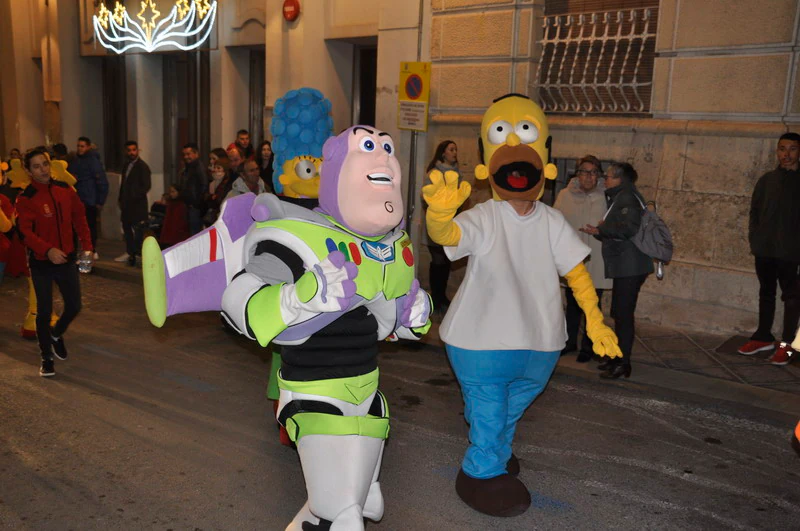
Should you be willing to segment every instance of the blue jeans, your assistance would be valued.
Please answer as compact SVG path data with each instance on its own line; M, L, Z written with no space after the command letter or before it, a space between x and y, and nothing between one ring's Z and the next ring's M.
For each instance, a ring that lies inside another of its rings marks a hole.
M486 479L505 474L506 465L511 456L513 439L517 423L525 411L546 386L559 359L560 351L549 352L529 350L469 350L446 345L448 356L456 376L460 383L465 404L465 418L470 427L469 434L470 445L461 464L464 473L473 478Z

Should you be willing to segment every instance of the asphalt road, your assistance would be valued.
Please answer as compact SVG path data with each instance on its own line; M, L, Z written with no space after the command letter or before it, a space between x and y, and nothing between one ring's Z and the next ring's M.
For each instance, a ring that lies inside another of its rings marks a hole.
M15 331L24 313L26 286L21 280L7 279L0 288L0 529L91 529L283 529L306 499L297 453L280 445L265 392L269 356L255 344L225 333L213 313L171 317L162 330L150 326L145 316L140 288L134 284L90 276L84 279L84 310L67 334L70 360L56 363L56 378L39 378L36 344L19 339ZM733 392L728 401L638 384L635 380L609 383L560 371L522 420L514 446L522 466L521 477L532 491L533 505L523 516L499 520L475 513L459 500L452 487L467 440L460 391L438 346L405 342L385 345L381 357L381 385L392 407L392 430L380 476L387 507L382 523L368 525L368 530L671 529L800 529L800 459L788 445L796 417L739 403Z

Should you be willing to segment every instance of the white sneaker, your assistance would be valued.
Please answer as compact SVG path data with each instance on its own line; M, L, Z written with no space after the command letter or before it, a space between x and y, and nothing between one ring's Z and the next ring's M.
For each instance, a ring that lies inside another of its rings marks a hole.
M126 252L114 259L114 262L124 262L128 261L130 255ZM98 258L96 252L95 254L95 260L99 259Z
M93 254L93 260L95 261L99 260L99 254L95 251Z

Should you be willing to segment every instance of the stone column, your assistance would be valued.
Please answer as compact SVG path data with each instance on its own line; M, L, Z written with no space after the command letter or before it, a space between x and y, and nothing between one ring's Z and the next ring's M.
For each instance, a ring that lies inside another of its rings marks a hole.
M41 12L44 19L44 32L41 39L41 51L44 99L44 144L50 144L62 142L61 114L60 110L61 96L61 51L59 45L59 33L58 0L50 0L45 3Z

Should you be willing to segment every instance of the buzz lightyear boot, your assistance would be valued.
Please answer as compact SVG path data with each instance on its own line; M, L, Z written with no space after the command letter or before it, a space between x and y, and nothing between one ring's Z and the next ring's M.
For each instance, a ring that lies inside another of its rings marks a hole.
M316 526L322 521L332 531L364 531L364 517L377 522L383 517L384 503L378 479L384 444L384 439L355 435L314 435L303 436L297 443L308 494L307 502L285 530L292 531L302 530L304 521Z
M330 380L306 381L286 381L277 375L281 392L280 417L290 438L296 444L302 467L309 499L286 529L292 531L315 529L335 531L359 531L364 529L364 517L376 521L383 517L384 506L378 478L384 445L389 432L389 411L384 395L377 389L379 374L377 369L370 374Z

